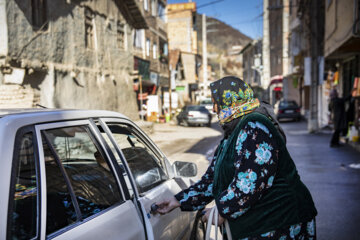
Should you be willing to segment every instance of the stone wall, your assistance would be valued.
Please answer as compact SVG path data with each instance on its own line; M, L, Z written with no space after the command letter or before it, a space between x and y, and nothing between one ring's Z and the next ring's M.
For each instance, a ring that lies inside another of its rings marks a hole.
M101 14L94 13L93 27L94 31L94 48L90 49L85 46L85 7L81 6L73 1L69 4L64 1L48 1L48 28L44 30L35 30L31 24L31 1L13 0L8 0L6 5L8 32L8 60L12 65L26 70L25 77L20 85L26 89L31 89L34 93L39 95L39 103L49 107L68 108L103 109L118 111L135 120L138 120L136 97L132 89L132 81L130 74L133 68L132 39L132 28L120 14L117 19L107 17ZM123 49L117 47L117 21L124 23L125 36Z

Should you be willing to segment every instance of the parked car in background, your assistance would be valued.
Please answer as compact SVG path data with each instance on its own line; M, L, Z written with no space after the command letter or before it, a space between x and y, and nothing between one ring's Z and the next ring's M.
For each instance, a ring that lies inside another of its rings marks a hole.
M210 127L211 125L212 114L203 106L197 105L190 105L182 108L179 114L176 116L178 125L191 126L189 125L205 126L203 125Z
M291 100L286 100L282 99L275 104L274 109L276 116L278 120L283 119L292 119L298 121L302 120L301 119L300 107L298 105L295 101Z
M140 239L190 239L190 234L197 235L203 234L204 229L198 213L182 212L178 208L167 215L161 216L154 213L154 203L170 197L191 184L191 177L195 176L197 170L195 163L179 162L172 164L142 130L126 117L118 113L107 111L73 110L31 110L0 110L0 150L1 154L0 183L0 239Z
M213 104L211 98L207 98L202 100L201 100L199 104L200 106L204 106L212 115L214 115L217 113L213 112Z

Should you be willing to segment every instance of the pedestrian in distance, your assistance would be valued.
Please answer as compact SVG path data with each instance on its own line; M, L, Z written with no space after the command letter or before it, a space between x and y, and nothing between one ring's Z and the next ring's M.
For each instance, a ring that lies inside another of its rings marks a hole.
M203 210L202 220L207 222L209 217L210 209L204 207L213 200L218 211L218 226L228 221L231 231L224 233L226 240L226 235L231 234L233 239L316 239L315 220L317 213L310 193L300 179L294 163L287 149L283 133L277 122L271 109L253 97L253 91L250 86L239 78L229 76L216 81L210 84L214 110L218 115L219 121L224 131L224 137L217 148L212 161L201 180L184 190L178 193L172 198L159 202L157 211L161 214L165 214L178 207L183 211L192 211Z
M336 89L332 89L330 93L330 97L329 110L331 113L332 120L334 125L334 130L330 143L330 147L339 147L341 146L339 140L340 140L340 136L341 134L346 132L347 128L346 120L345 115L346 117L345 110L345 102L349 100L350 100L351 96L350 96L346 98L340 98Z

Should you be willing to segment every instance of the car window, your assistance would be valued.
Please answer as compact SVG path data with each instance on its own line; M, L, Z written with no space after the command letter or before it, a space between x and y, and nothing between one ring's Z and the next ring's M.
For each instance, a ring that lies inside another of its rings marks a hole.
M107 143L114 155L119 166L122 171L123 175L127 188L129 192L130 197L133 197L134 195L133 187L132 186L129 176L126 171L126 168L125 168L121 159L115 148L115 147L109 138L109 137L100 124L97 124L97 126L103 137Z
M203 106L188 106L188 110L191 111L197 111L204 112L208 112L208 110Z
M140 194L147 191L163 182L168 179L160 159L155 153L134 131L131 127L124 124L111 123L107 125L112 132L116 142L121 149L125 157L136 183L137 188Z
M33 134L31 133L26 133L20 138L15 147L15 155L14 161L16 161L14 166L15 168L15 178L13 182L12 189L14 193L10 207L12 204L12 209L10 212L9 220L10 226L10 239L29 239L36 237L37 233L38 199L38 190L35 159L34 153Z
M292 107L296 107L298 106L296 102L294 101L282 101L281 103L280 101L280 106L281 108Z
M50 234L71 224L75 223L80 216L77 215L74 202L76 201L71 198L69 187L66 182L65 177L56 161L54 156L44 140L43 145L45 164L46 174L47 196L47 207L46 211L47 213L46 234Z
M50 149L50 151L44 151L45 156L47 177L48 201L58 205L52 210L48 208L48 215L52 213L52 218L62 223L60 224L47 222L52 227L47 227L47 233L60 229L67 224L71 224L75 219L76 215L73 208L78 209L78 220L84 219L112 206L122 201L123 199L113 173L108 162L101 151L96 142L92 137L90 130L85 126L79 126L75 127L69 127L47 130L43 131L43 135L46 142L44 149ZM67 189L66 189L64 181L66 181Z
M203 100L199 103L202 105L213 105L212 100Z

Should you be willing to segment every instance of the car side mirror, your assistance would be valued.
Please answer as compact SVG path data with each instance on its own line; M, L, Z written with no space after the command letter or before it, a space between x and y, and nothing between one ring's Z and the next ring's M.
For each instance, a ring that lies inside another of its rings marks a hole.
M195 177L197 174L197 165L194 163L187 162L175 161L173 165L172 166L176 175L183 177Z

